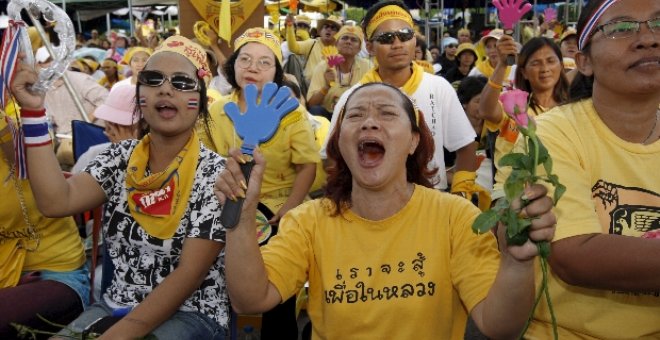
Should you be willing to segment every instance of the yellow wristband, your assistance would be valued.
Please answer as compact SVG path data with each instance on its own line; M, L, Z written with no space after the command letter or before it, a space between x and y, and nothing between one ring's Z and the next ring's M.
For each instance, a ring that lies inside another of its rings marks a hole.
M327 96L328 90L328 89L324 87L325 88L321 88L321 90L319 92L325 96L326 94Z
M490 79L488 79L487 85L492 88L499 91L503 89L503 85L497 84Z

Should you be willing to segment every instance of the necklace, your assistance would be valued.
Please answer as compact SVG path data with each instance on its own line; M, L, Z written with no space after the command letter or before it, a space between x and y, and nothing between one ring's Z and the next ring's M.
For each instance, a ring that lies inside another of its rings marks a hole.
M340 87L347 87L351 86L352 81L353 77L353 66L355 62L354 60L350 67L350 69L348 75L349 75L348 84L344 84L343 76L344 74L339 67L337 67L339 82Z
M657 126L658 121L660 117L660 110L659 110L657 111L656 112L656 118L653 126L648 135L642 143L643 144L647 144L653 135Z

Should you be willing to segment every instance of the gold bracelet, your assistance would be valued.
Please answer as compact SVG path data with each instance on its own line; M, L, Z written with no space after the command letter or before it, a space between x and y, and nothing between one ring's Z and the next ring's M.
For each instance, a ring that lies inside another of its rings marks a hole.
M487 85L492 88L496 90L501 91L503 89L503 85L497 84L490 79L488 79Z

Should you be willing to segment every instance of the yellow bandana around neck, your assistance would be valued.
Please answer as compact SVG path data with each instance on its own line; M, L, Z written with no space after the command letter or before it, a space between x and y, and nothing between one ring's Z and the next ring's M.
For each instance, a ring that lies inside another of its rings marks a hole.
M412 75L400 89L412 100L413 95L421 83L423 78L424 70L421 66L413 62L411 63ZM375 82L383 82L378 72L378 67L374 67L367 73L363 77L359 83L363 84ZM420 114L417 106L415 112L416 117L415 118L417 123L419 124Z
M376 30L379 25L384 22L388 20L401 20L407 23L411 27L415 27L412 18L409 12L400 7L396 5L387 5L378 10L372 18L367 25L366 30L367 39L371 39L373 34Z
M128 164L126 180L126 184L128 191L128 205L132 216L149 235L161 239L170 239L176 231L185 212L194 181L196 167L200 150L200 142L194 129L187 143L170 163L165 170L145 177L147 167L150 154L151 135L147 135L140 141L131 154Z
M412 72L411 76L401 88L408 96L412 97L415 92L421 83L424 73L424 69L419 65L413 62L411 65ZM383 82L378 72L378 67L374 67L374 68L364 75L360 82L360 83L364 84L374 82Z
M491 77L494 71L494 69L491 65L488 59L484 60L476 63L475 67L487 78ZM511 67L507 65L505 72L505 82L508 80L511 69Z

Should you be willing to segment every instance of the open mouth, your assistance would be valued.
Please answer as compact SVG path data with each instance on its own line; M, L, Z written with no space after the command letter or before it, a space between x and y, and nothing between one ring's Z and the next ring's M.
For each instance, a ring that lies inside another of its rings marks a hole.
M173 105L169 103L163 102L159 103L157 103L155 107L157 111L161 116L165 117L169 117L173 116L178 112L177 108Z
M359 161L362 166L367 167L372 167L377 166L381 162L383 158L385 153L385 149L383 145L379 141L372 139L363 139L358 144L358 151Z

